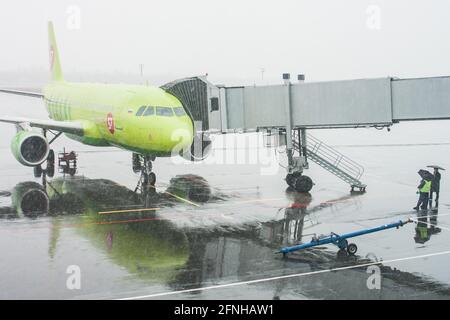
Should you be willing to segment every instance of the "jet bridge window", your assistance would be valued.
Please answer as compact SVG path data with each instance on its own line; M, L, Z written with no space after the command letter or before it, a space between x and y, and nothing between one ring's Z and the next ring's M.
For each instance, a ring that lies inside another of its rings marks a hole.
M146 106L143 106L139 108L136 114L136 116L141 116L146 108Z
M186 115L186 113L183 107L176 107L175 106L174 111L177 116L182 116Z
M147 116L152 115L155 113L154 108L153 106L148 106L144 114L143 115L143 116Z
M214 111L218 111L219 109L219 99L217 97L213 97L210 99L211 103L211 112Z
M172 108L166 107L156 107L156 115L161 116L173 117L173 113Z

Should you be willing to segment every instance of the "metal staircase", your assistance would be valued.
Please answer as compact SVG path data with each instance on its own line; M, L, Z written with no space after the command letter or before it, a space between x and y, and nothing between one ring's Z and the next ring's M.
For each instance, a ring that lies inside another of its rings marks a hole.
M364 168L360 165L324 143L318 139L307 133L307 143L306 152L307 158L311 160L347 183L350 184L352 191L356 188L360 189L360 191L365 192L366 185L361 182L360 179L364 172ZM299 135L297 130L293 130L293 145L295 150L299 151L300 147L298 142L299 140Z

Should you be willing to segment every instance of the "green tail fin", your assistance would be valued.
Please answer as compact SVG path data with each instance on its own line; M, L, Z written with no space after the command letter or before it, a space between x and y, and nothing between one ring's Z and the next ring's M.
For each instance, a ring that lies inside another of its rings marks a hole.
M48 25L49 50L50 67L51 77L52 82L53 81L63 81L63 75L61 65L60 63L59 52L56 42L56 40L53 27L53 23L49 20Z

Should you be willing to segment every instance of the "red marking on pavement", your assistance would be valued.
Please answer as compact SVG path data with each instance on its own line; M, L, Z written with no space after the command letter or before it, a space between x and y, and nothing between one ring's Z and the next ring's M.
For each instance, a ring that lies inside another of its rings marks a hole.
M300 203L294 203L289 207L287 208L304 208L308 207L308 204Z

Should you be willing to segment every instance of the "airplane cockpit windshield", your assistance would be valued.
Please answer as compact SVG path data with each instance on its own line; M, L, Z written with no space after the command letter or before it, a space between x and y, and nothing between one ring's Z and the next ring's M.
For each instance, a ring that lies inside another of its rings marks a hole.
M156 114L158 116L162 116L171 117L175 114L177 116L182 116L186 115L186 113L183 107L163 107L157 106L159 107L147 106L141 106L138 110L135 115L138 116L148 116ZM155 111L156 108L156 113Z
M166 116L171 117L173 116L173 112L172 108L168 107L156 107L156 115L159 116Z

